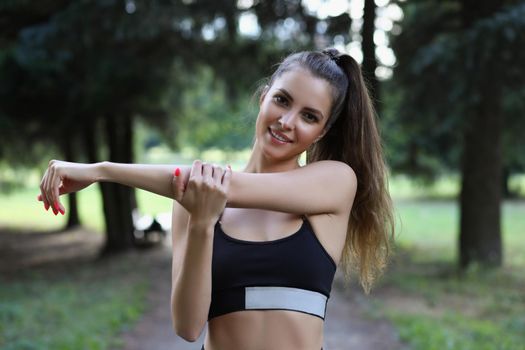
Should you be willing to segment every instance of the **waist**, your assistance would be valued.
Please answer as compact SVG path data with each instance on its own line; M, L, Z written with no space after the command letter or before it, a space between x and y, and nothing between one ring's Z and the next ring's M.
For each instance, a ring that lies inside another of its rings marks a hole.
M244 349L248 350L255 349L292 349L319 350L322 344L324 323L322 319L303 313L280 310L269 310L265 311L253 310L247 310L239 312L234 312L210 320L208 324L207 344L209 344L211 349Z

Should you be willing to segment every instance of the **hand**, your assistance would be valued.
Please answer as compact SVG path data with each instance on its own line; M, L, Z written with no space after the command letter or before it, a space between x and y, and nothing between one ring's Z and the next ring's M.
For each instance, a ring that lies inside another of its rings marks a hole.
M191 214L191 219L207 224L214 224L218 219L226 204L228 190L232 173L231 168L224 169L220 166L203 163L198 160L194 162L190 172L183 173L179 171L179 175L174 177L172 185L175 195L175 199Z
M60 212L63 216L65 212L64 206L60 203L59 196L65 194L78 191L90 185L96 181L95 164L84 164L67 162L55 160L51 160L45 172L40 184L41 193L37 199L43 202L45 209L48 210L50 206L56 216Z

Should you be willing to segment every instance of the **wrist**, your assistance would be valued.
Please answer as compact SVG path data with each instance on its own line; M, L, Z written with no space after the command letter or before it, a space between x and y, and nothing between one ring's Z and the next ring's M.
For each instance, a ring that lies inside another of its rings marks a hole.
M108 169L110 162L106 161L104 161L100 162L94 163L94 181L97 182L105 182L110 181L109 177L108 176Z
M215 222L211 220L203 219L190 216L190 219L188 224L189 229L193 234L197 234L212 235L214 231L214 228Z

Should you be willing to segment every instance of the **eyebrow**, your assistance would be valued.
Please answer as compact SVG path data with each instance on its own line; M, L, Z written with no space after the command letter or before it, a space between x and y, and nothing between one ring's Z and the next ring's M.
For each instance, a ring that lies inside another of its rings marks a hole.
M320 115L321 118L324 119L324 116L322 112L316 109L309 107L304 107L304 109L314 113ZM293 98L286 90L282 88L278 88L277 90L278 90L282 93L290 100L293 102L294 99Z

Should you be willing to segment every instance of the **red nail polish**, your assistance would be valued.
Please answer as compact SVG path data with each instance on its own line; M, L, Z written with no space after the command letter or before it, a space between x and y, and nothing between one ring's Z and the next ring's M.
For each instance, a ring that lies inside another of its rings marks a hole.
M49 205L48 203L44 203L45 210L48 211L50 206Z
M53 208L53 212L55 216L59 213L58 212L57 210Z
M37 201L41 201L42 199L42 197L40 193L37 197Z
M56 209L58 212L59 208L58 203L56 202L53 203L54 209Z
M59 211L61 215L64 215L65 214L65 210L64 210L60 208L59 207Z
M178 177L180 174L180 169L178 168L176 168L174 172L174 176Z

